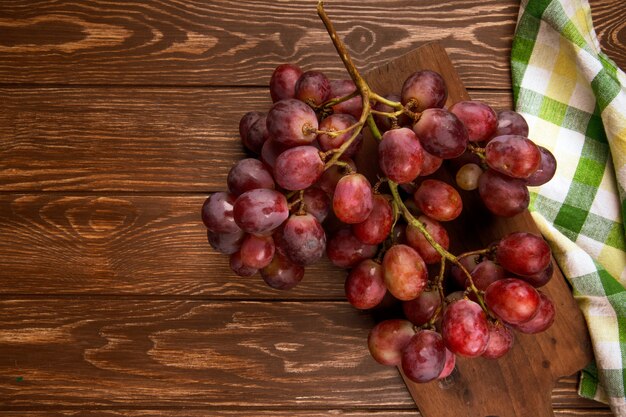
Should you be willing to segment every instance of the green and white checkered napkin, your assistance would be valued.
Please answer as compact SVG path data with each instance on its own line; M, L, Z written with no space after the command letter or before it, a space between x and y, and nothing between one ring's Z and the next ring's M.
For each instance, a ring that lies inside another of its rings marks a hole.
M615 416L626 417L626 260L624 218L626 202L626 75L602 53L592 24L589 3L585 0L522 0L512 51L512 76L516 108L529 122L531 139L552 151L558 160L556 176L544 186L531 188L531 212L543 235L550 243L560 267L572 285L575 297L587 320L596 361L583 371L579 391L580 395L610 404Z

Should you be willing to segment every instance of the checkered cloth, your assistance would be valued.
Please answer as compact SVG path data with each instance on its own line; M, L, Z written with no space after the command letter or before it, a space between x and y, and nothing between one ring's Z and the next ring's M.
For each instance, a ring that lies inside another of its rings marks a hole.
M511 59L514 96L517 109L529 122L531 139L552 151L557 158L558 168L555 177L544 186L531 188L531 212L545 238L550 242L557 262L572 285L575 297L587 320L596 361L583 371L579 391L580 395L610 404L615 416L626 416L626 260L624 222L626 201L626 75L601 51L591 20L590 6L586 0L522 0Z

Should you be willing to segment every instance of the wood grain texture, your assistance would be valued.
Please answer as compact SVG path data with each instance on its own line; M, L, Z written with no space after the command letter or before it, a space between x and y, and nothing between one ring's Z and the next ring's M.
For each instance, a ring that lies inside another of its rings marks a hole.
M78 191L207 192L225 189L228 170L245 155L239 139L238 122L246 111L255 110L267 111L271 103L267 89L225 89L173 88L169 89L83 88L50 88L40 89L0 88L0 117L0 191ZM475 96L490 103L498 109L511 108L511 92L483 91Z
M187 408L183 410L179 409L171 410L88 410L34 411L0 411L0 417L205 417L209 415L213 417L341 417L421 417L420 411L410 410L374 410L358 411L337 409L317 410L261 410L257 409L252 411L241 409L233 411L225 410L205 409L191 410ZM582 410L568 409L555 410L555 417L610 417L614 415L607 409L588 409Z
M0 300L0 407L5 410L44 407L51 409L107 407L134 408L210 406L218 410L230 407L271 408L277 405L286 409L414 409L414 404L395 368L378 365L370 356L365 341L373 322L369 314L356 311L346 303L248 302L143 301L117 300L113 297L108 299L40 300ZM574 378L568 378L558 384L553 394L554 408L599 408L597 403L581 399L576 395Z
M623 70L626 70L626 9L622 0L603 0L599 1L595 0L590 0L593 23L603 51Z
M258 275L246 278L237 277L229 270L228 257L211 250L206 238L206 229L200 220L200 209L206 196L58 196L44 195L0 195L0 239L1 243L0 270L0 293L23 294L94 294L181 295L220 299L320 299L345 300L344 289L345 272L332 266L325 257L320 263L309 267L301 284L291 291L280 291L269 288Z

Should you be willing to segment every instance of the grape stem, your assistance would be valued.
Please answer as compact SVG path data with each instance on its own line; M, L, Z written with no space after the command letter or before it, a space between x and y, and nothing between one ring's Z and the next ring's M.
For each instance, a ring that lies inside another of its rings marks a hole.
M341 103L351 99L359 95L359 93L358 89L353 92L347 95L342 97L338 97L330 99L323 103L318 106L315 107L315 110L321 110Z

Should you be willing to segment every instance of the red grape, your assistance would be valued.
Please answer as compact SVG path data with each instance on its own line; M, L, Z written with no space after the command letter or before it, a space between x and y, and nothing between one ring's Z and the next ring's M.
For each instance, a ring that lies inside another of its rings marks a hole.
M223 254L230 255L236 252L240 249L242 241L246 235L241 229L233 233L217 233L207 230L207 238L210 245L213 249Z
M435 287L431 289L428 289L422 292L420 296L412 300L404 301L402 303L403 311L407 319L417 326L420 326L428 322L433 316L437 309L441 304L441 299L438 291Z
M487 145L485 149L485 161L489 167L508 176L515 178L527 178L535 172L539 168L541 160L541 153L538 147L530 140L524 137L515 135L507 135L494 138Z
M414 132L407 128L391 129L384 133L378 147L378 151L379 165L384 174L393 181L400 184L411 182L418 176L421 170L423 159L423 154L422 147Z
M202 207L201 214L202 220L205 226L210 230L216 233L233 233L237 232L241 229L235 222L233 214L233 207L237 197L231 194L224 192L216 192L209 196L205 201Z
M444 109L432 108L424 111L413 127L413 129L425 150L434 156L445 159L455 158L463 154L468 144L469 139L467 131L462 122L453 114Z
M415 249L423 259L426 264L432 264L440 262L441 256L427 240L419 229L411 224L408 224L406 232L408 245ZM426 231L430 234L437 243L447 250L449 247L449 237L447 231L439 222L424 215L420 215L418 219L425 227Z
M475 266L471 271L472 280L476 288L483 291L492 283L505 278L506 276L504 268L503 268L494 262L488 259L485 259ZM466 282L466 286L468 286L470 282Z
M242 142L245 147L256 154L260 154L263 146L265 142L269 139L269 133L267 129L267 115L263 115L251 125L246 134L245 137L242 137Z
M322 120L319 126L319 131L334 132L344 130L354 125L357 121L351 115L345 114L333 114ZM322 133L318 135L318 141L322 150L327 151L340 148L352 135L354 130L351 130L334 137L328 134ZM352 157L358 150L362 141L363 135L359 134L348 148L343 152L342 157Z
M275 253L273 258L269 265L259 271L263 279L270 287L281 290L287 290L296 286L302 279L304 275L304 267L291 261L283 254L278 249Z
M526 121L523 116L514 111L506 110L498 113L497 117L498 121L497 129L493 136L495 137L503 135L519 135L524 137L528 137L529 129Z
M274 176L278 184L283 188L287 190L302 190L311 186L319 179L324 169L324 163L321 159L318 150L312 146L299 146L289 149L280 154L276 160L274 168Z
M333 210L337 218L344 223L352 224L364 222L370 214L373 208L373 197L371 185L367 179L361 174L356 173L343 176L337 183L333 198Z
M438 73L428 70L421 70L410 75L404 82L401 93L401 101L403 105L408 106L410 110L417 112L422 112L427 109L432 108L440 108L444 106L447 98L447 90L444 79Z
M348 114L352 116L356 119L359 119L363 110L361 95L357 95L357 96L343 102L333 105L332 109L335 114ZM329 99L344 97L356 91L356 86L352 80L345 79L343 80L333 80L330 82L331 92Z
M385 132L392 128L392 119L384 115L374 114L373 116L378 127L381 132ZM373 109L380 112L391 113L396 112L397 109L381 102L376 102L373 107ZM405 114L401 114L396 121L396 125L400 127L412 126L412 120ZM395 94L388 94L383 97L387 99L396 102L400 102L401 100L400 96Z
M462 101L454 104L449 110L459 118L466 127L470 141L479 142L490 139L496 131L497 127L497 116L494 110L483 102L475 101Z
M327 246L327 256L335 266L343 268L349 268L354 266L365 259L372 258L376 253L377 249L377 245L369 245L362 242L355 236L349 228L344 228L336 232L329 240Z
M326 248L326 235L321 225L313 215L307 213L302 215L292 214L282 227L282 238L280 242L280 246L289 259L298 264L307 265L314 263L322 257Z
M407 345L415 333L413 326L408 320L392 319L383 321L379 323L371 329L368 338L368 348L373 358L378 362L384 365L393 366L400 365L402 360L402 351Z
M274 242L271 236L263 236L247 235L243 241L239 253L242 264L251 268L259 269L267 266L271 261L275 252L275 247Z
M365 259L350 271L345 282L345 291L347 299L353 306L359 309L369 309L374 307L380 303L386 294L386 288L384 283L382 266L378 263L370 259Z
M244 264L242 260L240 252L236 252L230 255L229 264L230 267L233 272L242 277L247 277L255 275L259 270L256 268L250 267Z
M274 103L280 100L294 98L295 96L295 84L302 74L302 70L298 66L291 64L282 64L275 69L271 77L269 89L270 89L270 94Z
M480 177L478 183L478 189L481 199L489 211L496 215L506 217L511 217L524 211L528 206L530 200L530 196L527 188L523 180L511 178L491 169L487 169Z
M441 335L435 331L429 330L421 330L413 336L403 350L401 363L404 374L412 381L420 383L427 382L437 378L441 373L444 367L446 360L446 349Z
M232 194L237 196L245 192L253 189L264 188L271 189L275 188L274 180L264 164L259 160L252 158L246 158L237 162L229 172L227 179L227 184L229 189Z
M284 195L277 191L268 189L256 189L246 192L238 197L233 206L233 213L235 221L240 228L248 233L259 234L264 234L272 231L286 220L289 214L289 209L287 201Z
M248 139L248 134L253 124L254 124L258 121L265 116L265 113L258 111L249 111L240 119L239 126L239 131L242 142L247 148L248 146L246 143ZM265 121L262 125L265 126Z
M486 349L482 355L482 357L489 359L496 359L505 355L512 347L514 343L514 333L505 325L499 322L488 322L489 330L489 340Z
M511 324L519 324L530 320L537 312L540 302L539 294L536 289L524 281L514 278L509 278L497 281L491 284L485 291L485 302L491 311L504 321Z
M470 256L465 256L459 259L459 261L469 273L473 270L480 261L480 255L468 255ZM465 288L465 284L467 280L467 276L458 266L453 264L450 270L452 276L455 282L461 287Z
M312 214L321 224L326 218L330 209L330 200L327 194L321 189L316 187L306 188L303 196L306 212Z
M438 377L438 379L442 379L448 377L453 371L455 367L456 361L456 355L446 348L445 351L445 361L444 366L441 372Z
M459 355L467 357L476 357L482 355L487 347L489 336L488 322L485 313L477 303L466 299L461 299L450 304L444 311L442 322L442 334L446 347L452 352Z
M290 148L269 138L263 145L261 149L261 155L260 153L261 161L264 163L273 171L275 167L275 162L278 156L288 149Z
M347 175L346 169L338 165L333 165L325 170L322 175L318 181L317 185L325 192L332 197L334 194L338 181L343 177ZM347 163L351 167L353 171L356 171L356 165L351 159L341 160Z
M527 185L532 186L539 186L544 184L551 180L554 175L556 171L557 166L557 162L553 154L547 149L541 146L537 146L541 154L541 161L538 169L527 178L525 180Z
M443 163L443 159L435 156L423 149L423 155L422 168L420 172L420 176L425 176L430 175L437 171Z
M307 145L316 139L318 126L318 121L315 112L307 105L301 101L294 99L285 99L275 103L270 110L267 117L267 129L272 139L279 143L289 146Z
M523 276L519 276L519 277L533 286L533 287L538 288L543 286L547 284L551 279L554 273L554 262L550 262L547 268L535 274L531 275Z
M536 315L528 321L516 325L515 328L522 333L533 334L542 332L548 329L554 322L556 311L553 303L548 296L542 293L539 293L540 297L540 304Z
M539 236L526 232L517 232L507 235L498 242L496 254L497 260L503 268L515 274L527 276L536 274L546 269L549 265L551 261L551 253L550 248L546 242Z
M393 210L387 198L382 195L377 194L373 196L373 207L371 213L363 222L352 225L352 230L355 236L364 243L376 245L381 243L387 238L391 231L393 220Z
M439 180L428 179L423 181L413 196L415 202L420 210L429 217L439 221L449 221L454 219L460 215L463 206L461 197L456 189L444 182Z
M418 297L424 289L428 280L428 275L426 265L417 252L409 246L400 244L392 246L385 254L383 260L383 266L385 283L387 288L392 295L402 301L411 300Z
M295 86L295 98L296 98L308 104L318 106L330 98L331 88L330 82L324 74L318 71L307 71L300 76Z

